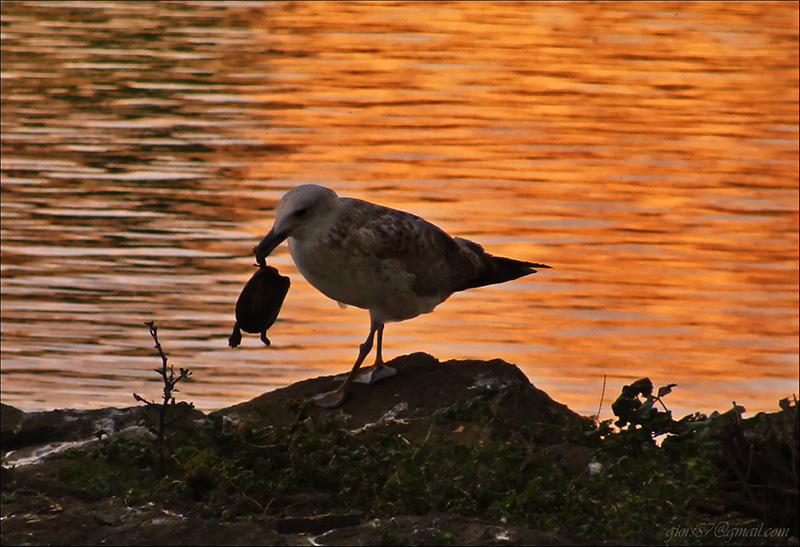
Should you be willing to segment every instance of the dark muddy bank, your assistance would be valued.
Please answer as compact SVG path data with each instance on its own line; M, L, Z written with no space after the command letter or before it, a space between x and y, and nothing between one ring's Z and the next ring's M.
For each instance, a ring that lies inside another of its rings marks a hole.
M356 385L346 405L333 411L316 408L308 397L337 386L335 377L314 378L207 415L184 403L169 408L163 468L152 430L157 419L154 407L27 413L2 406L2 543L6 545L309 545L555 545L658 543L798 545L797 402L783 401L779 412L742 419L742 409L675 419L645 393L628 393L617 406L630 423L621 429L577 415L533 386L517 367L501 361L439 361L426 354L412 354L392 361L399 374L372 386Z

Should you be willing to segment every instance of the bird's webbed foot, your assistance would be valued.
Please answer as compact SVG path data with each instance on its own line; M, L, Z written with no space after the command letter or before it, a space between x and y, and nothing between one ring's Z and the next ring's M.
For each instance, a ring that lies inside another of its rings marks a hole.
M346 395L344 389L340 388L330 392L320 393L312 396L312 399L316 405L325 408L335 408L343 403Z
M385 378L393 376L397 374L396 369L387 366L383 364L376 364L364 369L363 373L358 376L354 381L360 383L371 385Z

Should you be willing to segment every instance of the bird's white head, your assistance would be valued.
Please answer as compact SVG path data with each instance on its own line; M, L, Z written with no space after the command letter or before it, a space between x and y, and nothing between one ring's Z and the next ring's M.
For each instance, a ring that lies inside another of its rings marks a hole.
M275 212L275 220L272 228L254 249L255 258L259 264L264 265L266 257L284 240L289 237L301 238L318 227L327 223L331 215L335 214L341 206L337 194L331 189L319 185L310 184L297 186L288 192L280 199Z

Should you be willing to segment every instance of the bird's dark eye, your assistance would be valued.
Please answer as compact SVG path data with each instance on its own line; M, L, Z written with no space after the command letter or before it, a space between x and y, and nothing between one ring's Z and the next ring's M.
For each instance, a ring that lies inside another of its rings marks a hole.
M304 216L307 213L308 209L309 208L304 208L299 210L294 213L294 216L299 218Z

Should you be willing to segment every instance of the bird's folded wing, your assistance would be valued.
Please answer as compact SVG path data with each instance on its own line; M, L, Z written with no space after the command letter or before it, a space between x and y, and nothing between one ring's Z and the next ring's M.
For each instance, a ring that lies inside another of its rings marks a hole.
M339 243L353 253L380 259L383 267L410 276L411 288L421 296L450 294L478 275L482 268L491 266L486 263L489 257L478 244L458 238L454 239L441 229L416 215L354 199L344 198L346 205L331 231L339 235Z

